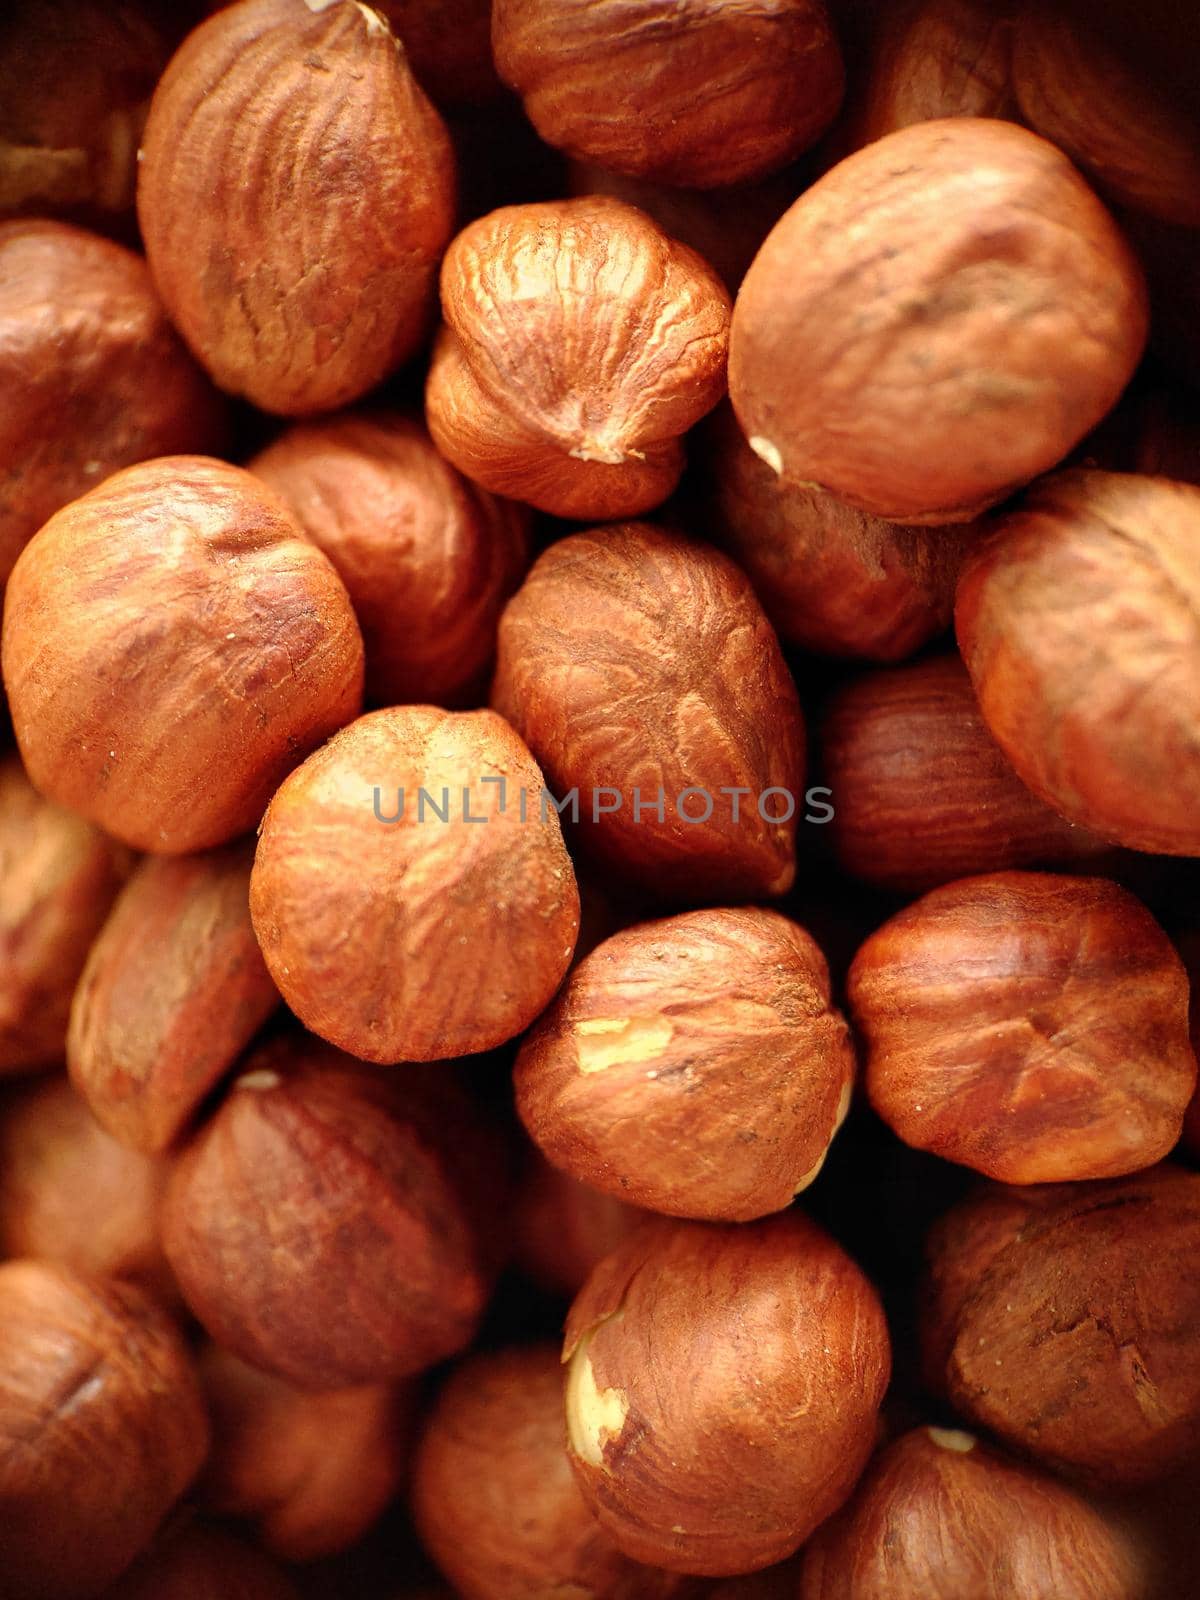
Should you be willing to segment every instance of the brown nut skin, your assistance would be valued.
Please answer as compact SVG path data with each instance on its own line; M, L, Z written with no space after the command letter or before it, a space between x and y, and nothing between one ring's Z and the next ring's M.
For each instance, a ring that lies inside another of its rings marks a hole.
M440 269L444 327L435 348L426 391L427 421L436 446L458 469L490 490L559 516L603 520L636 515L659 504L674 490L684 464L681 436L720 400L724 385L730 310L728 294L713 270L693 250L668 237L645 213L614 199L593 196L500 209L470 224L453 242Z
M1130 847L1174 855L1200 855L1200 756L1193 722L1200 681L1197 617L1200 612L1200 489L1159 479L1081 470L1047 478L971 554L960 581L956 606L957 638L989 729L1025 784L1068 819Z
M526 1278L548 1293L573 1298L593 1269L646 1219L646 1213L576 1180L552 1166L539 1153L531 1149L526 1169L516 1192L511 1219L513 1263Z
M0 1077L58 1063L63 1054L72 995L92 943L134 862L129 851L78 817L43 799L32 787L17 756L0 758L0 917Z
M1015 1191L986 1189L943 1217L929 1241L930 1275L923 1294L925 1359L929 1378L965 1418L1055 1469L1104 1485L1132 1485L1161 1479L1194 1454L1200 1441L1200 1292L1193 1266L1200 1243L1200 1177L1167 1166L1107 1183Z
M145 131L138 187L138 215L154 280L184 338L221 387L275 413L304 416L353 402L416 352L426 330L436 264L453 229L455 201L454 157L443 123L419 89L390 30L377 12L352 0L243 0L202 23L175 54L156 90ZM350 82L354 93L333 92Z
M262 1545L283 1561L304 1563L343 1552L363 1537L399 1489L407 1454L410 1395L399 1385L370 1385L310 1394L248 1365L217 1345L208 1345L200 1357L200 1373L212 1421L214 1443L197 1491L200 1502L213 1513L251 1523Z
M606 940L573 970L554 1004L522 1043L515 1070L516 1106L526 1129L548 1158L580 1180L648 1210L707 1220L746 1221L784 1208L815 1179L850 1103L856 1061L848 1027L831 1002L829 967L806 931L774 911L754 907L696 911L634 926Z
M1003 1456L965 1432L930 1427L912 1430L887 1446L870 1468L849 1506L817 1532L805 1551L797 1600L1013 1600L1146 1600L1148 1591L1133 1550L1104 1516L1068 1486Z
M224 843L256 826L274 789L296 762L354 716L362 702L363 642L344 587L327 558L304 539L280 500L250 473L211 458L180 456L144 463L121 471L50 519L22 554L10 579L4 612L3 674L17 739L30 779L45 796L85 816L135 848L176 855Z
M346 585L365 639L367 703L374 705L420 704L464 706L485 701L499 615L529 565L529 516L525 508L492 496L463 477L438 454L421 422L398 414L362 412L323 422L296 425L251 461L249 469L275 489L290 506L306 536L326 553Z
M579 895L554 808L542 805L542 775L525 745L507 723L490 711L452 713L427 706L380 710L359 719L306 762L277 792L263 822L251 884L251 914L268 968L290 1007L310 1030L357 1056L380 1063L434 1060L488 1050L516 1036L546 1008L568 968L579 926Z
M677 1575L641 1566L621 1554L595 1521L579 1491L567 1456L560 1359L553 1345L536 1345L474 1355L454 1369L425 1424L413 1468L412 1507L419 1536L429 1553L463 1600L539 1600L558 1593L582 1600L684 1600L696 1587Z
M875 1444L877 1414L890 1374L890 1347L883 1313L871 1285L841 1248L803 1215L795 1211L741 1226L651 1219L597 1268L572 1306L566 1327L567 1417L572 1462L585 1497L600 1523L628 1556L677 1571L720 1577L764 1567L791 1554L848 1496Z
M30 1260L0 1264L0 1524L3 1528L5 1600L93 1600L145 1548L202 1463L208 1442L207 1419L187 1350L171 1323L138 1288L109 1280L79 1277L60 1267Z
M284 1038L254 1053L213 1116L182 1154L171 1177L163 1214L163 1244L185 1298L211 1337L245 1360L304 1389L331 1389L392 1381L433 1365L469 1343L490 1294L493 1264L481 1240L485 1203L493 1199L498 1152L445 1066L381 1075L315 1040Z
M834 798L835 814L825 832L839 866L854 876L887 889L918 892L977 873L1095 858L1111 848L1106 842L1061 818L1024 786L989 733L961 658L955 653L866 674L837 689L828 702L820 733L822 775Z
M917 124L887 136L841 162L802 196L769 235L742 285L733 316L729 377L733 406L752 445L787 483L814 484L875 515L907 524L964 521L1059 461L1112 408L1140 359L1147 333L1146 292L1140 268L1116 225L1061 151L1022 128L987 118L948 118Z
M220 1529L190 1522L168 1530L142 1558L103 1596L103 1600L298 1600L297 1591L279 1568L258 1549Z
M156 294L144 261L124 247L58 221L0 221L0 518L0 591L23 547L51 515L118 469L141 460L185 451L220 452L225 438L224 406L175 333Z
M796 815L802 805L804 730L798 697L773 631L742 572L722 554L682 534L635 522L571 535L545 550L502 616L492 703L525 737L558 799L579 788L580 844L599 862L650 895L684 899L750 899L784 892L794 880ZM664 791L663 821L647 808L634 818L635 788L648 808ZM701 791L682 800L690 821L681 821L675 802L688 789ZM784 790L796 799L790 817L786 798L766 790ZM601 791L618 790L623 804L611 811L612 796Z
M494 0L492 16L493 44L499 75L522 96L527 114L544 141L603 167L673 185L709 187L751 180L785 165L815 142L836 116L845 85L842 59L825 0L757 0L733 6L692 0Z
M131 877L92 947L72 1002L66 1054L72 1081L107 1132L134 1149L157 1153L172 1143L281 1001L266 968L251 923L248 896L254 846L241 843L199 855L145 860Z

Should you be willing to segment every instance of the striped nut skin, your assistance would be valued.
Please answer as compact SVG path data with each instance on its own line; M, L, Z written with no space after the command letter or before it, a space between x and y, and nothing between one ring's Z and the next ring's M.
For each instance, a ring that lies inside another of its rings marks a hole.
M804 1551L799 1600L1013 1600L1146 1600L1150 1591L1131 1541L1072 1488L1026 1465L1013 1461L963 1431L929 1427L912 1430L890 1444L873 1462L849 1506L819 1530Z
M890 1375L890 1346L884 1316L874 1291L853 1261L815 1224L796 1211L753 1223L730 1226L652 1218L597 1268L572 1305L566 1329L566 1407L571 1458L586 1499L602 1526L629 1557L677 1571L718 1577L762 1568L789 1555L846 1500L875 1445L878 1409Z
M814 484L875 515L903 523L938 524L966 520L1058 462L1114 405L1139 361L1147 334L1146 294L1140 266L1112 219L1061 151L1023 128L991 119L959 117L915 124L875 142L834 167L798 200L769 235L742 285L733 317L729 380L733 405L750 442L787 482Z
M866 941L851 966L847 989L852 1017L867 1046L866 1083L872 1106L905 1142L1010 1184L1111 1178L1145 1168L1165 1157L1177 1142L1197 1073L1188 1033L1188 981L1182 963L1166 934L1136 898L1107 879L1014 872L965 879L934 890L890 920Z
M631 523L568 536L544 551L502 617L492 703L524 736L560 800L573 787L580 789L580 842L596 859L653 896L734 901L784 892L794 881L796 814L802 804L804 732L798 697L773 631L741 570L712 548L649 524ZM690 821L681 821L675 803L685 789L699 791L683 799ZM662 822L651 808L661 788L665 796ZM621 807L605 812L612 798L606 788L622 794ZM790 818L786 798L767 789L785 790L796 799ZM635 789L645 808L635 815Z
M516 1070L517 1109L527 1130L546 1156L573 1176L636 1206L685 1217L742 1222L784 1208L815 1179L851 1099L855 1060L849 1030L831 1002L828 965L805 930L771 910L749 908L695 911L626 929L604 942L572 971L559 997L522 1044Z
M555 811L541 802L542 775L522 740L491 711L454 713L421 706L376 711L358 720L313 756L279 789L263 822L251 884L251 915L269 970L290 1007L314 1033L367 1060L383 1063L441 1059L488 1050L516 1036L547 1006L568 968L579 926L579 893Z
M181 854L223 843L255 827L280 780L305 754L355 715L362 701L363 643L344 586L326 557L304 539L281 501L260 481L235 466L203 457L168 457L127 468L56 514L26 547L10 578L4 615L3 672L16 736L30 777L39 790L132 846L162 854Z
M452 243L441 268L442 309L446 324L436 344L426 392L427 419L435 444L454 465L488 489L560 516L601 520L636 515L662 502L676 486L684 465L681 436L719 401L724 388L730 310L728 293L712 269L690 248L668 237L644 212L606 196L505 207L470 224Z
M1200 856L1200 749L1195 710L1200 694L1200 488L1156 478L1083 470L1055 475L1036 487L971 554L960 582L955 614L959 644L990 730L1026 785L1069 819L1132 848L1174 855Z
M379 14L355 0L243 0L205 21L180 47L155 91L144 136L137 209L151 270L176 327L221 387L275 413L306 416L354 401L416 352L426 330L436 264L453 229L455 201L454 155L445 128L413 78L397 41Z

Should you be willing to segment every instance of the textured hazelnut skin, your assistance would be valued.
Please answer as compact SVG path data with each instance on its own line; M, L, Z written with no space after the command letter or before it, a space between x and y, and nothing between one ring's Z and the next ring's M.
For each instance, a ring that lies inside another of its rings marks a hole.
M639 1565L622 1555L594 1520L580 1493L567 1456L560 1361L553 1345L535 1345L471 1356L453 1371L425 1424L413 1469L412 1504L417 1530L427 1550L464 1600L535 1600L558 1593L585 1600L681 1600L694 1589L685 1578Z
M692 249L669 238L644 212L605 196L505 207L472 223L453 241L441 267L441 299L446 324L435 346L426 392L427 421L437 448L461 471L490 490L567 518L606 520L639 514L662 502L676 486L684 464L681 436L722 398L730 313L728 294L713 270Z
M77 1276L55 1265L15 1260L0 1266L0 1523L4 1528L5 1600L92 1600L140 1553L200 1467L208 1443L207 1420L186 1347L164 1314L133 1286Z
M251 923L248 898L253 846L241 843L195 856L147 859L135 871L92 947L72 1003L66 1054L72 1081L107 1132L133 1148L153 1152L167 1148L281 1001L266 968Z
M783 1209L815 1178L850 1102L856 1060L847 1025L831 1002L829 971L820 949L803 929L773 911L754 907L696 911L635 926L610 937L573 969L557 999L522 1043L515 1072L517 1110L529 1134L550 1159L575 1177L632 1204L671 1215L741 1222Z
M820 734L822 775L835 800L835 813L826 834L839 865L857 877L888 889L919 892L972 874L1096 857L1111 848L1107 842L1064 820L1023 785L989 733L961 658L955 653L864 675L836 690L828 703Z
M210 1335L241 1358L302 1388L327 1389L392 1381L433 1365L469 1343L490 1293L493 1264L481 1241L484 1204L492 1200L499 1155L445 1066L381 1075L313 1039L281 1039L252 1054L215 1113L182 1154L171 1177L163 1213L163 1244L185 1298Z
M298 1600L297 1591L279 1568L258 1549L220 1529L196 1523L187 1523L169 1531L103 1596L103 1600Z
M1174 1148L1197 1077L1188 1031L1187 974L1170 940L1138 899L1107 879L1013 872L968 878L934 890L890 920L866 941L850 968L847 991L853 1019L867 1046L866 1084L873 1107L905 1142L1008 1183L1039 1183L1115 1177L1154 1165Z
M32 782L47 797L80 813L133 847L173 855L221 844L255 827L280 780L305 754L355 715L362 700L363 644L345 589L325 555L303 539L285 507L265 485L241 469L205 457L167 457L125 469L51 518L21 554L9 583L4 614L3 675L18 743Z
M220 386L276 414L307 415L349 404L415 353L425 332L436 263L452 231L455 205L454 158L445 128L413 78L390 30L376 12L348 0L313 7L304 0L243 0L197 27L174 56L155 92L145 132L138 186L138 215L154 279L179 331Z
M464 706L484 700L500 611L529 565L529 518L525 507L494 497L464 478L437 453L422 423L398 414L365 412L318 423L296 425L254 459L249 467L287 501L305 534L328 556L346 585L365 640L367 701L374 705L421 704Z
M579 895L555 811L541 802L542 775L526 747L508 725L491 711L452 713L424 706L381 710L362 717L313 756L279 789L263 821L251 883L251 915L269 969L290 1007L309 1029L355 1055L380 1063L441 1059L491 1049L522 1032L549 1003L569 964L579 926Z
M804 732L798 697L776 638L743 573L722 554L681 534L634 522L571 535L546 549L501 618L492 703L525 737L557 797L580 789L580 844L605 866L637 884L640 892L682 899L740 899L784 892L793 881L796 822L803 784ZM674 802L686 788L708 792L713 814L704 821L705 794L683 800L691 822L680 821ZM593 795L614 788L625 800L618 810L597 812ZM634 818L634 789L648 808L664 790L663 822L649 808ZM796 798L792 816L778 794L761 800L767 789L784 789ZM725 794L723 787L750 791L737 801Z
M525 1277L545 1291L572 1299L596 1265L645 1220L646 1213L578 1181L553 1166L533 1150L516 1194L511 1220L513 1263Z
M133 863L129 851L83 820L41 798L30 784L18 757L10 755L0 760L0 991L0 1076L54 1064L62 1058L72 995L90 947Z
M495 0L492 15L493 44L499 75L522 96L527 114L544 141L606 168L675 185L709 187L751 180L786 164L815 142L836 115L845 85L841 55L824 0L757 0L734 6L690 0Z
M571 1308L566 1327L567 1417L572 1462L586 1499L601 1525L628 1556L677 1571L721 1577L765 1567L788 1556L845 1501L874 1446L878 1409L890 1375L890 1347L883 1313L868 1281L841 1248L803 1215L795 1211L741 1226L652 1219L597 1267Z
M963 1432L919 1427L891 1443L873 1463L850 1505L818 1531L804 1553L798 1600L1013 1600L1145 1600L1147 1588L1132 1550L1105 1518L1068 1486L1009 1459Z
M62 222L0 221L0 514L0 591L23 547L52 514L118 469L143 459L187 451L221 451L225 433L223 405L170 325L142 259L121 246Z
M903 128L845 159L803 195L768 236L739 292L732 325L729 378L733 406L751 443L788 483L816 484L863 510L904 524L964 521L1059 461L1111 409L1138 363L1147 334L1146 292L1140 268L1116 225L1063 154L1033 133L1001 121L950 117Z
M1065 817L1132 848L1174 855L1200 855L1200 756L1193 713L1200 693L1200 647L1195 636L1200 605L1200 489L1159 479L1082 470L1058 474L1040 484L971 554L960 581L955 611L958 641L989 729L1024 782Z

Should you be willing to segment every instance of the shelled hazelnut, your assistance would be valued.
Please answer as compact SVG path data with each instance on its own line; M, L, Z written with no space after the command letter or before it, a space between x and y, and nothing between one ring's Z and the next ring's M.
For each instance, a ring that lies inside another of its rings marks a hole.
M571 1307L566 1329L566 1407L571 1459L585 1498L601 1525L627 1556L678 1571L719 1577L765 1567L791 1554L848 1496L875 1444L877 1413L891 1371L887 1326L874 1292L853 1261L813 1223L796 1211L741 1226L650 1219L596 1269Z
M325 555L305 541L281 501L251 474L212 458L181 456L146 462L116 474L54 516L25 548L9 581L3 626L3 674L17 739L29 775L39 790L137 848L175 855L226 842L256 826L274 789L298 760L356 714L362 697L362 640L345 589Z
M190 1522L168 1530L142 1558L103 1596L103 1600L297 1600L296 1590L281 1570L266 1556L247 1543L218 1528Z
M532 1282L546 1292L573 1298L596 1265L645 1220L645 1213L572 1178L549 1163L533 1149L515 1195L511 1220L513 1264Z

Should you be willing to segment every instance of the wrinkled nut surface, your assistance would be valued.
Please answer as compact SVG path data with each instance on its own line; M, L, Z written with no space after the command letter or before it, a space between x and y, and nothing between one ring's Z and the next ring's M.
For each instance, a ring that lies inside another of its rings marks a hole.
M72 1080L106 1130L134 1149L159 1152L170 1145L281 1001L266 968L251 923L248 898L253 846L242 843L190 857L145 860L131 877L92 947L72 1003L66 1053Z
M681 436L718 402L723 392L730 312L727 290L700 255L668 237L644 212L605 196L502 208L470 224L453 242L440 269L445 326L435 348L426 391L427 420L436 446L461 471L494 492L565 517L605 519L635 515L659 504L674 489L684 466Z
M1040 483L971 555L960 582L955 614L959 643L989 729L1025 783L1068 819L1134 848L1176 855L1200 855L1200 754L1195 713L1200 699L1200 488L1161 480L1092 471L1071 471Z
M683 1217L740 1222L783 1209L815 1179L850 1103L855 1063L849 1029L831 1002L828 966L807 932L772 910L744 908L697 911L635 926L606 940L571 972L559 997L520 1047L515 1078L518 1111L529 1134L550 1159L579 1179L635 1205Z
M177 328L221 387L284 416L312 414L352 402L415 353L425 332L437 260L452 232L455 202L454 158L445 128L413 78L395 38L378 13L354 0L243 0L197 27L174 56L154 94L144 137L138 188L138 215L152 273Z
M167 1317L133 1286L77 1276L59 1267L28 1260L0 1264L0 1524L3 1528L5 1600L91 1600L149 1544L162 1520L199 1470L208 1444L207 1420L186 1347Z
M358 1056L381 1063L440 1059L488 1050L516 1036L547 1006L568 967L579 926L578 890L555 810L542 802L542 775L526 747L508 724L491 711L451 713L426 706L380 710L359 719L303 764L278 791L263 821L251 883L251 913L268 968L290 1007L313 1032Z
M729 380L733 405L752 447L789 483L816 485L875 515L910 524L963 521L1058 462L1110 410L1139 362L1147 332L1145 289L1139 265L1112 219L1061 151L1022 128L986 118L949 118L918 124L889 135L843 161L804 194L768 236L739 293L732 326Z
M794 880L797 815L802 804L803 723L796 691L776 638L743 573L721 553L679 534L645 524L627 524L571 535L547 548L502 616L492 703L526 739L558 800L579 789L580 846L644 893L688 899L735 899L782 893Z
M30 777L39 790L137 848L173 855L221 844L255 827L280 780L305 754L355 715L362 700L362 638L343 585L325 555L304 540L283 505L258 479L234 466L205 457L169 457L127 468L56 514L26 547L10 579L4 615L3 674L17 739Z
M844 86L843 61L824 0L755 0L732 6L689 0L495 0L492 25L496 64L503 79L521 95L529 118L545 142L607 168L669 184L707 187L751 180L786 164L816 141L837 113Z
M529 1162L515 1195L511 1223L514 1266L529 1280L548 1293L573 1298L595 1266L645 1220L646 1213L578 1181L554 1167L531 1148Z
M500 611L527 568L529 535L527 509L492 496L464 478L438 454L421 423L399 414L362 412L325 422L296 425L252 460L249 469L273 487L290 506L306 536L328 555L348 589L365 641L367 702L376 705L419 704L460 706L484 700Z
M565 1343L567 1423L572 1462L585 1497L601 1525L630 1557L683 1572L719 1576L764 1567L792 1553L846 1499L875 1444L877 1413L891 1370L885 1318L871 1286L850 1258L819 1228L796 1211L740 1227L651 1219L596 1269L570 1309Z
M282 1571L255 1547L221 1529L185 1520L177 1527L168 1529L149 1551L128 1570L111 1590L107 1590L102 1600L298 1600L296 1589Z

